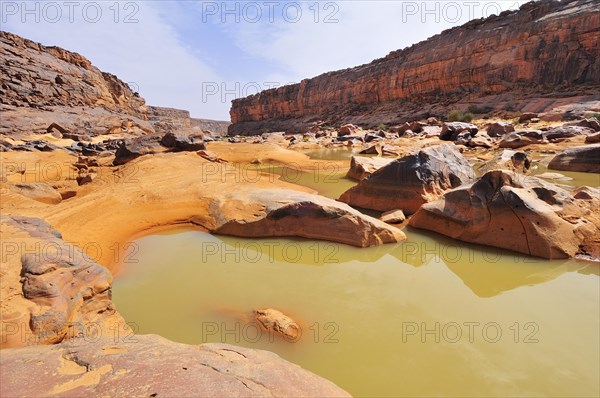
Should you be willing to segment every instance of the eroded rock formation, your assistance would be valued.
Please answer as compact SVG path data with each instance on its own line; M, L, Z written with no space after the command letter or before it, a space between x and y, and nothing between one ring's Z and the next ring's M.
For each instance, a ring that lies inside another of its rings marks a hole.
M341 195L340 201L362 208L384 211L399 209L408 214L413 214L424 203L437 199L447 190L467 182L474 177L474 173L470 165L453 144L445 144L423 149L413 154L408 155L393 161L375 172Z
M402 241L407 239L403 232L376 219L365 215L347 205L328 198L296 191L280 189L247 190L243 193L233 193L224 197L217 206L219 214L215 214L215 218L224 222L212 231L218 234L257 238L261 237L294 236L314 239L329 240L360 247L365 247ZM252 215L248 214L243 218L224 219L223 214L232 214L232 209L239 208L256 209Z
M80 248L63 241L61 235L47 223L37 218L17 216L1 216L0 221L2 228L3 253L2 266L2 327L0 333L2 340L2 347L9 347L42 344L51 344L83 335L91 325L99 335L109 336L114 331L128 332L129 329L112 304L111 293L112 274L105 268L99 265Z
M503 170L494 170L487 173L471 184L467 184L448 192L439 200L423 205L410 220L410 226L431 230L463 241L488 245L548 259L565 258L581 255L597 255L600 238L600 218L596 211L600 205L600 197L596 190L585 187L579 189L572 193L558 186L534 177L530 177Z
M466 108L469 103L492 109L507 109L540 112L554 108L563 113L571 109L568 104L577 104L578 109L591 101L599 101L598 88L600 84L600 49L597 44L600 16L597 11L597 0L572 0L568 1L536 1L525 4L517 11L509 11L448 30L403 50L399 50L365 65L324 74L300 83L264 91L255 95L232 101L230 134L262 134L265 130L304 132L313 120L321 120L331 124L353 123L365 126L400 123L428 113L445 115L450 106Z

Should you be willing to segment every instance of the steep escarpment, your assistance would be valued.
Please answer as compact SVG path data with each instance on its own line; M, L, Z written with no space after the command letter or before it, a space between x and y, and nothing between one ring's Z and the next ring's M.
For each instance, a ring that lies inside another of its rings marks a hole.
M381 123L399 123L421 114L443 114L451 106L465 107L472 103L490 109L530 110L540 112L556 109L569 110L569 104L598 104L597 88L600 84L600 49L598 45L600 18L595 0L573 0L569 1L540 1L527 3L517 11L509 11L445 31L425 41L362 66L324 74L297 84L264 91L255 95L232 101L230 134L259 134L267 130L305 131L311 122L319 120L332 124L347 122L369 126Z

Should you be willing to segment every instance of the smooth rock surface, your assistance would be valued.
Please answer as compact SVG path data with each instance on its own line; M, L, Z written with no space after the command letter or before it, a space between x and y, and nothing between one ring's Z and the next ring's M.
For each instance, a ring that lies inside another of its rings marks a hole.
M347 205L328 198L285 189L264 189L228 194L212 208L223 214L231 213L235 208L243 207L256 208L256 212L241 219L224 220L213 229L214 233L234 236L260 238L260 237L293 236L339 242L354 246L365 247L387 243L394 243L407 239L403 232L376 219L365 215ZM222 216L215 215L216 220L222 220Z
M551 160L548 166L549 169L557 170L585 172L600 173L600 144L593 144L569 148L558 154Z

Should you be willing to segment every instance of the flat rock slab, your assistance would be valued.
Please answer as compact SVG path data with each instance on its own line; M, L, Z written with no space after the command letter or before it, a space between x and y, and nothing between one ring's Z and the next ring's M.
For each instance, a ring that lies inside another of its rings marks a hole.
M282 359L272 352L237 347L225 344L205 344L197 346L175 343L155 335L120 337L120 339L104 338L94 342L77 340L53 346L39 346L1 350L0 354L2 370L0 378L0 396L47 397L51 396L72 397L97 396L123 397L127 396L146 397L349 397L348 393L330 382Z
M213 207L215 219L221 223L212 232L225 235L256 238L293 236L332 241L360 247L366 247L388 243L395 243L406 239L405 234L400 230L372 217L365 215L345 204L325 197L286 189L259 189L229 194ZM236 216L240 209L246 209L244 215ZM255 209L251 216L246 210Z

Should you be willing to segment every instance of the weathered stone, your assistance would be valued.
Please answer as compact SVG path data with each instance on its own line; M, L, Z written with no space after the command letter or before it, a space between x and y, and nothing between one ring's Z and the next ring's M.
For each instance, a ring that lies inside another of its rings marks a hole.
M255 318L267 331L281 335L289 341L293 342L298 340L301 336L302 332L300 326L291 318L279 311L274 309L269 308L267 309L260 309L254 310L254 314Z
M595 246L600 234L600 220L592 209L600 204L600 197L590 201L577 200L562 188L534 177L529 177L502 170L495 170L487 173L471 184L466 184L445 194L440 200L423 205L410 220L410 225L419 228L431 230L463 241L488 245L531 255L550 259L571 257L580 254L585 254Z
M160 143L165 147L169 148L173 151L197 151L207 149L203 141L202 142L202 137L188 136L184 136L170 132L164 135L161 139Z
M523 113L522 113L519 118L519 123L524 123L532 120L538 118L538 117L537 113L527 112Z
M351 124L347 124L342 126L341 126L338 131L338 136L342 136L355 135L359 128Z
M3 261L4 272L15 272L21 274L22 293L21 304L13 304L14 300L7 297L2 298L3 311L16 313L26 311L28 322L16 323L17 331L1 327L2 347L34 344L51 344L82 335L88 325L93 323L99 333L110 333L110 327L122 327L121 331L130 332L121 317L117 314L111 300L111 289L112 275L107 269L99 265L79 248L63 241L60 234L44 221L34 218L18 216L0 216L3 233L11 233L11 242L27 247L43 247L43 250L23 251L7 253Z
M551 160L548 166L549 169L571 171L600 173L600 144L593 144L569 148L558 154Z
M587 136L585 140L585 143L599 143L600 141L600 132L597 132L597 133Z
M393 159L388 158L374 157L365 157L353 156L351 160L350 168L346 176L349 178L359 181L367 177L382 167L390 163Z
M340 200L353 206L382 211L401 209L408 214L412 214L424 203L438 198L447 190L458 186L475 177L470 165L454 145L445 144L423 149L413 154L397 159L373 173L354 187L342 194Z
M487 126L487 132L490 137L500 137L504 135L515 131L514 127L511 123L501 122L494 122L496 123L492 123Z
M507 148L514 149L523 147L528 145L535 144L540 144L545 142L544 137L541 131L537 130L524 130L510 133L504 136L499 144L500 148Z
M194 346L172 342L155 335L136 336L125 334L119 338L80 339L54 346L42 346L2 350L2 372L0 376L0 395L5 396L99 396L122 397L126 396L147 397L349 397L348 393L330 382L282 359L270 352L214 343Z
M479 169L484 172L499 169L509 170L520 173L527 173L532 163L525 152L509 150L503 150L500 154L488 162Z
M219 234L244 237L277 237L293 236L332 241L360 247L365 247L387 243L393 243L406 239L403 232L376 219L365 215L345 204L320 196L282 189L267 190L263 189L228 195L215 208L221 213L227 213L229 207L250 206L261 205L251 217L242 219L222 220L222 225L217 225L212 232Z
M586 127L576 126L567 126L563 125L563 126L553 128L544 132L543 137L552 142L558 142L564 140L564 139L583 135L586 136L593 134L594 130Z
M406 220L406 216L404 214L402 210L390 210L392 211L385 212L380 216L380 220L387 223L394 224L398 224L403 222Z
M61 203L62 199L60 193L47 183L38 182L36 183L18 183L11 187L13 191L19 194L42 203L53 204Z
M455 141L458 137L460 133L467 132L472 138L477 134L478 130L477 126L469 123L455 122L448 122L443 124L441 133L440 134L440 139L448 141Z

